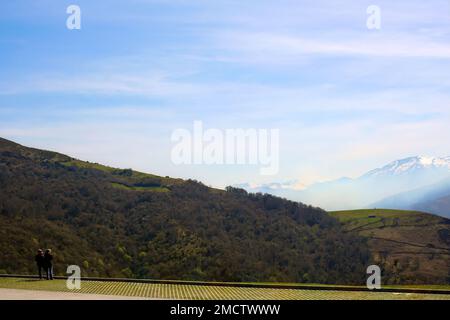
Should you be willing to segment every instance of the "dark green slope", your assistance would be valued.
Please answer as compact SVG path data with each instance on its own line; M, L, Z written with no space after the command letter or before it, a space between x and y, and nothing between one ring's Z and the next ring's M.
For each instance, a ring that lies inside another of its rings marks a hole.
M51 248L55 251L55 271L61 275L69 263L82 266L84 276L137 277L171 279L238 281L271 281L345 283L365 283L365 271L370 255L365 240L357 235L345 233L339 222L321 210L268 195L250 194L238 189L218 190L209 188L197 182L166 178L79 161L57 153L27 148L2 139L0 145L0 245L3 249L0 265L0 272L17 273L34 273L33 254L38 247Z

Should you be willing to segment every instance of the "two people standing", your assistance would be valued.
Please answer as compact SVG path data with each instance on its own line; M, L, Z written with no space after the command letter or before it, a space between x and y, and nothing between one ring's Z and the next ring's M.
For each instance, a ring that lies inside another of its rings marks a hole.
M44 271L46 275L46 279L49 280L53 280L53 256L51 252L51 249L46 249L45 252L41 249L38 249L37 256L36 254L35 259L38 269L39 275L39 279L42 279L42 271Z

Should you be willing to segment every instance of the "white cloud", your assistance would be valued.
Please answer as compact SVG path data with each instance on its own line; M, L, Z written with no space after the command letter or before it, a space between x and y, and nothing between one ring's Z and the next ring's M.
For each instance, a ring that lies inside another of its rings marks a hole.
M441 58L450 59L450 45L446 40L438 41L424 37L407 34L400 34L388 35L381 33L350 34L346 33L319 37L315 34L309 37L297 35L251 32L225 32L219 36L220 42L219 46L229 51L231 56L236 60L240 59L245 62L255 61L260 63L289 64L297 62L304 63L305 56L312 56L316 59L326 56L333 57L354 56L397 58Z

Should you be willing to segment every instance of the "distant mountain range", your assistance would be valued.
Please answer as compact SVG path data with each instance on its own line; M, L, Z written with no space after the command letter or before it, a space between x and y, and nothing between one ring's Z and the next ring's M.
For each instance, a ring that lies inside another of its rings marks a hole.
M238 186L252 192L265 192L321 207L330 210L339 210L376 207L385 208L420 210L450 217L450 157L434 157L416 156L394 161L384 166L370 171L355 179L343 178L326 182L317 183L301 189L293 187L299 184L294 181L287 184L281 184L272 183L267 185L253 186L244 183ZM277 188L277 185L282 185L284 188Z

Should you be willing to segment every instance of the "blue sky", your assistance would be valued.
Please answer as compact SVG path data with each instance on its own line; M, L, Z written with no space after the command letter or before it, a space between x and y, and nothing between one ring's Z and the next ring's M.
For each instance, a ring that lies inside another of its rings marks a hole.
M121 167L129 167L157 174L199 179L209 185L222 186L236 183L296 180L306 184L316 181L357 175L396 159L418 154L449 156L450 115L450 5L448 1L298 1L177 0L81 1L19 1L2 2L0 10L0 136L31 146L59 151L83 159ZM178 128L192 128L193 120L201 120L207 128L280 128L280 170L278 176L260 177L258 168L249 166L174 166L170 160L171 132ZM66 29L66 7L71 4L78 4L82 11L82 30ZM381 30L368 30L366 26L368 5L379 5L382 13Z

